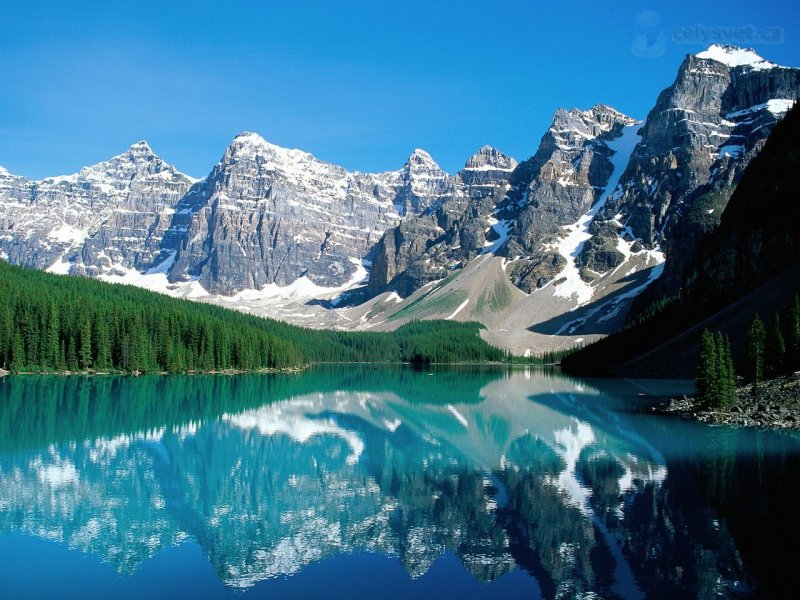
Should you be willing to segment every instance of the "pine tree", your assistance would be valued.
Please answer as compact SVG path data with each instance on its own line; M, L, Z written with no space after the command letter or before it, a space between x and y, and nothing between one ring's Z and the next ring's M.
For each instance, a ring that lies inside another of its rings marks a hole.
M787 355L787 371L792 372L800 370L800 294L795 293L790 309L789 316L789 329Z
M12 344L12 348L10 364L10 370L13 372L19 372L25 367L26 363L24 341L22 335L17 331L13 333Z
M60 360L60 317L58 307L55 302L51 302L50 306L49 315L47 326L47 336L46 345L47 351L46 360L46 364L57 370Z
M95 323L96 354L95 367L99 370L104 370L111 367L112 359L112 351L109 328L106 319L106 314L102 313L97 316Z
M81 369L87 370L91 367L92 361L92 330L90 321L86 319L83 324L80 333L80 345L79 356Z
M766 333L764 325L757 313L748 331L747 342L747 361L749 378L753 385L754 396L757 401L760 397L760 384L763 380L764 374L764 353Z
M773 323L766 340L765 347L765 374L769 377L775 377L784 373L785 368L786 350L786 346L781 324L780 316L776 311Z
M718 365L718 370L717 374L718 382L717 386L719 395L718 404L722 407L728 409L736 402L736 387L735 372L732 357L731 347L729 338L718 331L716 338L717 355Z
M708 406L712 406L716 403L715 390L715 382L717 374L717 354L714 341L714 337L707 328L702 333L699 358L696 378L697 396L704 405Z
M76 347L77 346L75 336L69 334L67 341L67 350L66 359L67 369L74 372L78 371L79 367L78 362L78 355Z

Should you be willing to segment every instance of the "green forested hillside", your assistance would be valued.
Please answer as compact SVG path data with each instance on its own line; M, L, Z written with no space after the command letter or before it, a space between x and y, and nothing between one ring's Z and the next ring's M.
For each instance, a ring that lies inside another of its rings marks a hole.
M12 266L0 260L0 367L13 371L66 371L185 372L190 371L280 369L321 362L476 362L505 360L505 354L479 338L479 325L442 321L413 322L392 333L345 332L307 329L199 303L175 299L137 288L110 284L84 278L59 276Z

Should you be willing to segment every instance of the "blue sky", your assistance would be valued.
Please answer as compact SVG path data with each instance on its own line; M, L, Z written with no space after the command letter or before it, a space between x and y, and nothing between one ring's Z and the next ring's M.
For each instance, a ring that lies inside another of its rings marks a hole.
M594 2L569 0L488 2L279 1L162 3L148 2L17 2L4 4L0 21L0 52L3 68L0 90L0 164L13 172L33 177L69 173L119 153L138 139L147 139L160 156L193 176L206 176L237 132L254 130L276 144L304 149L325 160L363 171L396 170L415 147L427 149L446 171L455 172L479 146L489 143L523 160L533 153L556 108L606 103L642 119L662 89L671 83L683 56L719 41L754 47L765 58L784 65L800 66L800 13L789 1L741 2Z

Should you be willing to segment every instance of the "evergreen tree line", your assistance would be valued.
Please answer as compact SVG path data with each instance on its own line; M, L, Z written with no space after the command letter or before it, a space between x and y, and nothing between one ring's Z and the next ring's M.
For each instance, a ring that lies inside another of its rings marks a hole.
M15 372L95 371L148 372L186 372L236 370L280 369L322 362L464 362L505 361L506 354L479 338L479 324L445 321L429 321L409 324L392 333L350 332L309 329L212 306L168 297L130 286L114 285L86 278L59 276L10 265L0 260L0 367Z
M795 294L789 307L781 317L781 312L776 312L768 329L757 313L748 329L745 374L748 382L753 383L753 392L757 400L760 396L761 383L765 380L793 373L800 370L800 294Z
M800 294L795 294L791 305L782 318L779 312L775 313L771 327L767 327L757 313L747 332L745 359L743 371L744 380L753 385L753 394L756 400L760 398L763 381L800 370ZM707 328L701 338L696 380L698 397L708 406L726 408L736 402L736 378L729 339L719 332L712 334Z

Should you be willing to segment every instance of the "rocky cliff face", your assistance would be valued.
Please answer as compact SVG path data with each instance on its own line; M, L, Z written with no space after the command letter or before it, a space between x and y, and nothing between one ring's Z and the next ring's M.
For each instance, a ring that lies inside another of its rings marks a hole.
M509 176L517 164L514 159L489 146L484 146L468 160L463 169L444 186L437 188L440 197L419 215L404 219L398 226L387 231L376 246L368 290L373 295L392 287L402 296L406 296L429 282L446 277L449 271L462 267L479 253L494 249L498 237L493 228L498 222L494 215L498 203L507 189Z
M664 276L658 285L665 294L675 290L688 257L692 255L695 238L718 224L720 216L745 167L760 150L775 124L800 95L800 70L781 67L766 61L752 51L726 46L712 46L708 51L686 57L673 84L662 92L641 130L642 139L635 149L621 181L620 193L609 202L598 221L610 223L618 219L623 227L618 229L626 238L639 240L647 247L661 246L668 258ZM593 255L590 251L585 258L590 261Z
M229 295L247 289L260 289L269 284L286 285L305 277L312 286L335 287L361 279L367 274L361 264L385 230L397 224L402 214L411 216L428 209L452 188L453 181L423 150L416 150L401 170L378 174L352 173L300 151L281 148L250 132L237 136L210 175L197 183L157 157L144 141L134 145L126 153L72 175L33 181L0 171L0 258L33 267L133 282L141 281L140 276L155 272L167 275L168 282L196 281L208 292Z
M574 258L558 250L560 228L576 223L600 198L614 170L611 158L615 152L607 144L621 136L623 129L634 125L636 120L604 105L598 105L588 110L558 110L535 155L515 173L515 183L503 207L503 214L512 225L509 242L503 252L515 262L511 272L512 281L527 293L549 282L565 269Z
M797 201L797 191L800 184L800 155L798 144L800 137L800 106L795 106L779 123L759 154L749 165L722 215L719 227L699 241L697 250L685 270L681 285L691 303L715 305L722 300L732 300L762 285L771 278L781 274L800 263L800 244L797 233L800 222L800 205ZM797 290L788 282L785 286L786 303Z
M419 183L420 164L407 165L402 171L375 175L349 172L338 166L322 162L307 153L273 146L255 133L238 135L208 178L183 199L162 251L161 259L171 261L168 272L170 281L197 279L206 290L229 295L244 289L259 289L268 284L286 285L304 276L319 286L335 287L358 275L362 260L386 228L397 223L408 206L423 206L429 199L425 192L436 185L428 178Z
M648 286L652 295L669 295L678 290L697 239L715 227L748 162L760 151L772 129L800 95L800 70L773 65L748 49L714 46L684 60L672 85L663 91L643 123L601 103L587 110L557 110L534 155L520 164L492 147L482 147L455 176L447 175L424 150L415 150L400 170L374 174L351 172L301 151L280 148L249 132L236 137L207 178L197 183L163 161L143 141L119 156L70 176L33 181L0 170L0 258L38 268L102 277L283 318L296 314L304 325L370 327L372 317L383 312L369 306L356 316L326 309L341 304L341 291L369 283L348 304L391 291L407 298L435 280L446 279L492 254L502 258L503 288L508 280L525 293L509 292L516 300L491 304L512 311L510 305L538 293L507 327L528 331L546 317L548 339L569 330L580 340L605 333L609 319L624 319L625 307ZM445 303L451 315L466 299L483 297L474 280ZM558 316L582 306L591 307L591 319L578 318L556 325ZM534 318L529 307L552 306ZM524 342L529 349L542 339Z
M34 181L0 171L0 255L11 262L43 269L94 275L106 273L115 268L146 270L158 253L164 232L171 221L175 206L191 187L194 181L159 158L144 141L130 147L126 152L107 161L83 169L77 174Z

